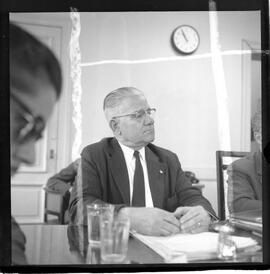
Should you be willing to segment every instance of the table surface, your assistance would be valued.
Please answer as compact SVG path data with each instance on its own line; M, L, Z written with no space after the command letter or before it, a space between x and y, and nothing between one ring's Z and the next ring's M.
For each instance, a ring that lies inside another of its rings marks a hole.
M30 225L20 225L27 239L26 246L26 254L29 265L44 265L89 264L101 264L100 257L100 249L92 249L88 246L87 227L83 226L53 225L42 225L32 224ZM161 264L165 263L162 257L138 240L130 236L127 257L127 263L132 264ZM245 255L240 255L237 260L233 262L262 262L262 251L261 250L254 252L245 252ZM223 261L215 259L216 260L196 261L200 263L232 262L233 261ZM251 236L256 238L256 236Z

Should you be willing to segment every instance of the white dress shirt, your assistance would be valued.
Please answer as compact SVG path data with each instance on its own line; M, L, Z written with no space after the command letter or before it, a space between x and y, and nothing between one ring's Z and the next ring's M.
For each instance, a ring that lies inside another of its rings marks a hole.
M135 170L136 160L134 154L134 150L124 145L119 142L119 144L123 152L128 172L129 179L130 193L130 205L132 201L133 187L133 182ZM153 203L149 182L148 173L146 161L145 156L145 149L143 146L143 148L139 150L139 154L141 163L143 170L144 179L145 187L145 203L146 207L153 207Z

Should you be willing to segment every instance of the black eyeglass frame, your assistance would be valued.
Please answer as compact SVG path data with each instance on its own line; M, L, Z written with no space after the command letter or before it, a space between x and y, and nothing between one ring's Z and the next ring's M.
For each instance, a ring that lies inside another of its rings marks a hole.
M42 134L44 130L45 126L45 122L43 118L40 116L35 116L19 98L12 91L10 94L10 99L14 101L23 111L20 115L25 121L25 126L19 129L19 132L16 138L17 138L17 142L20 144L24 144L30 141L34 140L36 141L42 138Z

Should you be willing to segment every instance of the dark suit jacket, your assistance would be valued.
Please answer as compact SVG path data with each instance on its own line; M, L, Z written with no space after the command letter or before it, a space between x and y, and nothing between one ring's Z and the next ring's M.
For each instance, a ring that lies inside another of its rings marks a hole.
M262 156L261 152L256 152L251 154L232 163L228 168L228 206L230 213L253 209L262 209Z
M99 142L88 146L84 148L81 155L82 173L82 185L79 184L79 177L72 190L69 208L71 222L83 222L81 217L85 215L85 204L100 200L116 205L116 211L123 205L130 206L130 200L129 179L123 152L118 142L115 138L104 138ZM149 181L154 207L156 207L170 211L174 211L178 206L190 206L201 205L210 213L216 217L215 213L210 204L201 194L199 190L193 187L181 168L180 163L176 154L152 144L148 144L145 148L146 159L149 177Z

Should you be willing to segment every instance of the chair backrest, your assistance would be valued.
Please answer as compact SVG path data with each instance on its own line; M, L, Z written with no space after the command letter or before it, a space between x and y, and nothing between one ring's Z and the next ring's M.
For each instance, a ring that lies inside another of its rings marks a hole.
M228 206L227 199L227 195L228 187L227 183L228 177L227 172L227 168L230 164L236 160L246 156L250 153L249 152L229 151L216 151L216 162L217 182L217 186L218 208L218 213L220 220L226 220L229 216Z
M57 216L57 223L60 224L64 224L65 222L65 213L68 208L70 193L68 190L63 194L58 192L55 192L45 189L45 204L44 219L45 223L49 222L48 217L48 215L52 215Z

